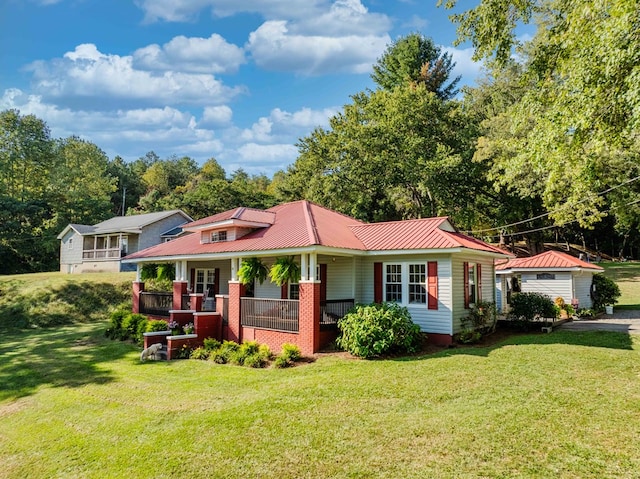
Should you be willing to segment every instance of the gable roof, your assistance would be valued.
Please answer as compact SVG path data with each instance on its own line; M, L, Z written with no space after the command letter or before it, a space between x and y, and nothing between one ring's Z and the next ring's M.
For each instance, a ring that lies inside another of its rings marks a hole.
M552 250L530 257L512 259L505 263L496 265L496 272L504 272L526 270L560 270L583 269L595 272L603 272L603 268L594 264L586 262L566 253Z
M125 262L135 262L140 259L152 260L166 258L181 258L208 255L261 252L317 247L333 248L363 253L370 251L387 251L464 248L504 256L504 252L485 243L457 232L447 218L435 218L368 224L305 200L301 200L275 206L266 210L258 210L247 208L238 208L223 212L183 226L192 231L204 230L222 225L233 225L228 221L235 220L262 223L249 233L232 241L201 243L201 234L188 234L167 243L163 243L132 254L126 257Z
M185 222L193 220L187 214L180 210L164 211L137 215L123 216L115 217L93 225L70 224L58 235L58 239L62 239L69 229L72 229L81 235L109 234L110 233L140 233L142 228L172 216L178 214L184 217Z

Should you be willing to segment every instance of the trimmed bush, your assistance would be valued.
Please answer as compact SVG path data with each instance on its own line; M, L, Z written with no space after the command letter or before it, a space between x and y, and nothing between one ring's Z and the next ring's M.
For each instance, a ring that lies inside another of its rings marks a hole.
M190 355L190 359L205 360L209 359L210 353L210 351L203 347L198 347L191 351Z
M225 364L229 362L233 354L239 349L240 345L233 341L223 341L219 348L211 352L210 359L219 364Z
M292 366L295 362L300 360L302 356L300 349L297 345L288 343L284 343L282 347L282 353L275 358L274 364L276 368L284 368Z
M337 345L354 355L364 358L370 358L391 353L412 353L419 349L422 338L419 326L413 323L407 308L399 306L395 303L384 303L380 304L357 305L337 323L341 333L337 340Z
M511 300L511 309L508 315L508 319L512 320L518 325L526 329L531 322L544 320L548 319L553 321L556 316L556 306L553 300L548 296L541 293L533 292L527 292L523 293L513 293Z
M144 338L143 334L148 331L148 326L149 322L147 318L146 317L143 319L139 320L136 330L135 340L138 344L142 344L144 340Z
M217 349L221 346L221 342L213 338L205 338L203 342L203 346L206 350L210 352Z
M145 332L150 332L167 331L168 329L168 325L166 321L162 320L149 320L147 323L147 328Z
M606 305L613 305L618 302L618 299L621 294L619 287L614 281L600 273L593 275L591 293L593 304L593 308L597 311L603 311Z

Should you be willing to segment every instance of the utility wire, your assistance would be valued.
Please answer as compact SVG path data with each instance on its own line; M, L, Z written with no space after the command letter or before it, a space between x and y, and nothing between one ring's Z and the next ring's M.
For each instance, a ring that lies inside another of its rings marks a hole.
M503 229L540 219L562 210L562 208L558 208L554 210L546 213L544 213L534 217L509 224L499 227L490 228L481 230L469 231L463 232L466 234L476 234L493 231L499 231ZM603 195L623 186L638 180L640 176L638 176L617 185L609 188L601 192L597 193L597 197ZM588 200L585 199L577 203L579 204ZM542 229L548 229L547 227ZM536 229L531 231L537 231ZM558 226L563 226L561 225L555 225Z

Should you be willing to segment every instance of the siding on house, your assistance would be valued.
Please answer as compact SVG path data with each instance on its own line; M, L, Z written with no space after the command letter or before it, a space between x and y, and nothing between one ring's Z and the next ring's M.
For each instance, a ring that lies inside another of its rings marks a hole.
M452 312L452 332L449 334L455 334L461 330L461 319L467 316L470 310L465 308L464 299L464 262L473 263L481 265L481 280L482 300L491 302L495 301L496 292L495 287L493 258L480 257L469 254L454 255L451 263L453 268L451 276L452 282L453 305Z
M573 297L572 281L570 272L550 272L555 275L555 279L537 279L537 273L523 273L521 275L521 282L522 292L538 292L546 295L553 300L557 297L562 297L565 301L569 303Z
M354 298L354 279L353 262L352 258L346 257L336 257L334 262L331 257L323 257L319 261L327 264L327 300L351 299ZM326 259L329 261L324 261Z
M438 334L451 334L451 307L452 303L451 262L449 255L405 255L401 256L373 256L362 259L361 273L358 277L361 282L362 299L364 303L370 303L374 301L373 265L377 262L388 263L425 264L429 261L438 261L438 310L427 310L427 304L419 305L407 305L413 321L420 326L422 331Z
M77 264L82 264L83 248L83 238L72 229L71 228L62 239L60 245L60 271L64 273L72 273ZM72 249L69 249L69 241L72 240Z
M131 244L129 246L129 253L132 253L160 243L160 238L163 233L183 224L184 224L185 220L184 216L176 212L175 214L156 222L155 222L143 228L134 250Z
M591 286L593 279L593 274L590 272L583 272L581 273L574 273L574 290L575 296L579 301L579 308L591 308L593 305L591 297Z

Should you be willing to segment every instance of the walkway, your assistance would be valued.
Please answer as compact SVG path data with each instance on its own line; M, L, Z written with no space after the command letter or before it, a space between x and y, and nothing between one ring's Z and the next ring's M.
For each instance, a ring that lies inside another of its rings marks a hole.
M618 331L630 334L640 334L640 310L620 310L616 311L614 307L614 315L604 315L597 319L589 320L580 320L564 323L557 329L564 330L582 331L591 330Z

